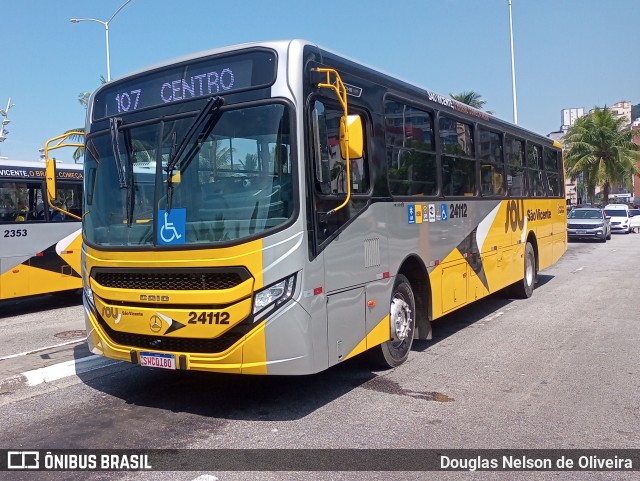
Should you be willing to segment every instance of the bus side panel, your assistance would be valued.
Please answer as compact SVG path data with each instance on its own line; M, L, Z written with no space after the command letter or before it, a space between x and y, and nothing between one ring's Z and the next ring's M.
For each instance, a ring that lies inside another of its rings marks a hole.
M564 203L563 199L541 199L536 201L531 200L527 201L526 219L529 227L535 234L538 247L538 266L540 270L544 269L555 263L564 252L566 244L561 240L566 237L566 228L560 224L564 220L566 223L566 218L559 208L559 204Z
M49 230L56 230L55 236L61 240L43 250L43 255L37 255L29 260L29 290L31 294L35 294L80 289L81 287L80 265L81 239L81 232L77 223L48 225ZM70 234L64 235L70 229L74 229Z
M554 238L553 251L553 263L560 259L567 249L567 221L566 204L564 199L558 199L555 203L555 207L557 212L557 216L554 216L554 221L553 234Z
M1 263L0 299L6 299L81 288L80 263L81 235L78 223L38 224L24 223L4 227L5 235L3 239L3 255ZM20 231L20 236L10 235Z
M417 254L428 269L432 292L432 318L438 318L444 313L469 302L469 294L473 301L496 289L502 282L496 275L496 269L487 269L482 262L487 255L494 261L496 246L509 243L504 238L504 217L500 218L501 200L423 200L417 199L413 202L385 202L389 239L390 270L393 276L400 270L402 261L412 254ZM482 288L474 283L470 292L469 279L472 272L475 276L474 282L481 282ZM417 205L421 206L422 218L411 216Z
M27 267L20 264L16 265L14 259L4 257L0 259L0 267L2 274L0 277L0 299L10 299L23 296L28 295L29 276Z

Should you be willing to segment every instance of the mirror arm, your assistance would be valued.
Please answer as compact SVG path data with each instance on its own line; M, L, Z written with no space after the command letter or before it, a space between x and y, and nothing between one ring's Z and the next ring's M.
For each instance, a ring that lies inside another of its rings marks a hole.
M350 201L351 195L351 177L349 147L348 116L348 110L346 90L339 74L335 69L316 67L314 71L322 74L326 74L325 81L317 84L317 88L328 88L334 91L342 107L344 113L340 124L344 126L344 138L340 141L344 141L345 149L345 161L347 184L347 194L343 203L326 213L326 217L332 215L337 211L347 206ZM332 84L331 79L332 74L335 78L335 80Z

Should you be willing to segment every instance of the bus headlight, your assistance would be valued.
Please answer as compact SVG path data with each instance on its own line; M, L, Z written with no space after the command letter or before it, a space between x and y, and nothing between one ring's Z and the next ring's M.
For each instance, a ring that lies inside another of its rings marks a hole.
M262 289L255 294L254 301L254 307L253 311L254 315L261 314L263 315L273 310L289 300L294 295L296 275L295 274Z
M86 298L90 308L94 310L95 310L95 303L92 290L89 284L89 283L88 279L86 282L83 282L83 289L85 298Z
M92 290L90 286L90 281L86 271L85 264L86 266L85 257L85 253L83 249L81 256L81 272L83 288L83 293L88 305L91 309L95 311L95 303Z

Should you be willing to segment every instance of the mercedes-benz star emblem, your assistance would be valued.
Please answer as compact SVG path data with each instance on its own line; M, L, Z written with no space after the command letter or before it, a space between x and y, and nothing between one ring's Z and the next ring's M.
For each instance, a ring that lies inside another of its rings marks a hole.
M160 331L162 327L162 321L157 315L153 315L150 320L149 326L152 332L156 333L160 332Z

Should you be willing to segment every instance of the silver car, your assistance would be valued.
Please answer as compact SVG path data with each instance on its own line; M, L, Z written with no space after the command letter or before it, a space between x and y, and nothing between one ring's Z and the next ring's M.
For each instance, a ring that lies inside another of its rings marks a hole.
M606 242L606 240L611 239L611 226L609 217L605 214L603 210L598 208L574 208L568 215L568 223L567 230L569 239L596 239L602 242Z

